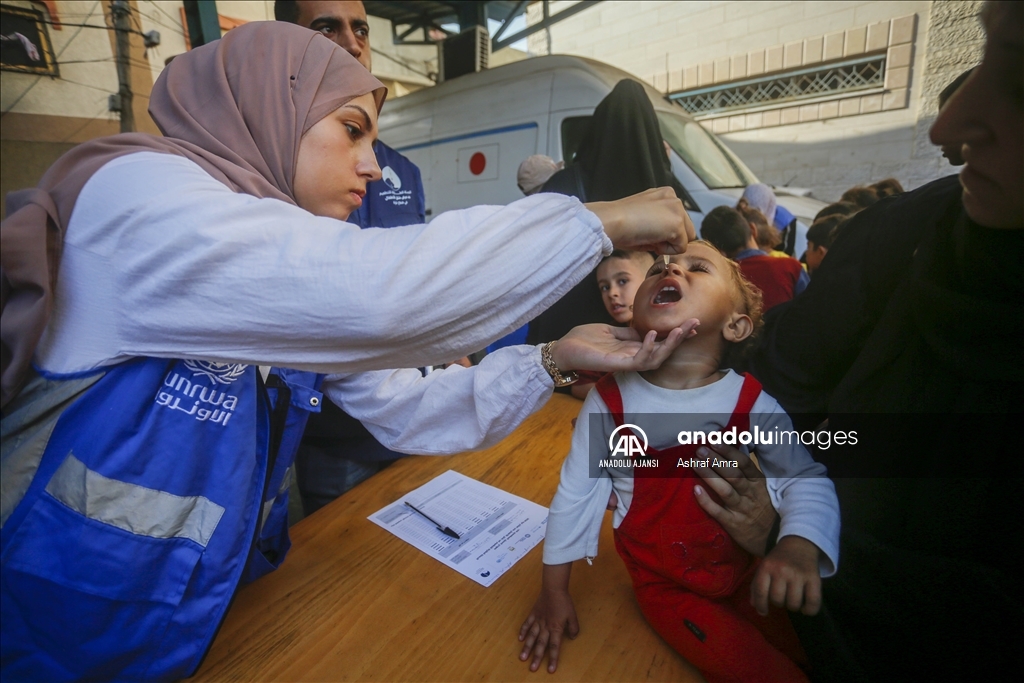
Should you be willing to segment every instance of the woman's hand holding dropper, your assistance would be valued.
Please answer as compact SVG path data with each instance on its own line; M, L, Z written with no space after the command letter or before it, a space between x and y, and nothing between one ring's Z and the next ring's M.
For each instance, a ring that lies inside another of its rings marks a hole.
M696 239L695 229L681 201L672 188L662 187L648 190L619 200L603 202L590 202L584 205L600 219L608 236L616 248L637 251L654 251L660 254L678 254L684 252L688 241Z

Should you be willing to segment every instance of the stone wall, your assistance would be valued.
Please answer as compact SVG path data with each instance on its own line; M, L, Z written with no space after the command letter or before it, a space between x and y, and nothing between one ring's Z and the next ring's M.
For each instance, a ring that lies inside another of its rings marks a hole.
M928 130L938 114L938 97L940 92L959 75L981 61L985 37L983 29L977 17L984 3L980 0L939 0L932 3L930 19L931 29L924 60L925 66L922 82L922 91L915 138L915 159L932 160L945 170L948 166L928 137Z

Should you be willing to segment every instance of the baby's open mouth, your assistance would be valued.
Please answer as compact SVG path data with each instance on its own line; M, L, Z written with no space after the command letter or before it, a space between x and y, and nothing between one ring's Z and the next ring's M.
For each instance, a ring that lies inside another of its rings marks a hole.
M681 293L675 285L667 284L658 291L653 300L653 304L660 304L677 302L681 300Z

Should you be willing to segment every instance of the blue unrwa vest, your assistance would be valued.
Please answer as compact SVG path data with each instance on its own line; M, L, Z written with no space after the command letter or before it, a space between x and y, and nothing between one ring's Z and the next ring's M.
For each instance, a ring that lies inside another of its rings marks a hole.
M87 386L77 397L49 411L34 409L82 377L36 382L44 387L12 402L4 419L4 485L1 599L2 680L164 680L186 677L195 670L209 646L239 584L259 577L280 565L290 545L287 532L288 484L294 451L310 411L319 412L321 374L274 370L264 385L255 366L160 359L138 359L120 364L84 381Z

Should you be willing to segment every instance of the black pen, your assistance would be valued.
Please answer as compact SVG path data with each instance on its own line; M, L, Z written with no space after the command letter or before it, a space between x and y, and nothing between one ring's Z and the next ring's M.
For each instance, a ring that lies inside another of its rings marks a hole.
M438 522L414 506L406 500L405 505L428 520L436 526L436 528L448 536L456 539L460 539L460 535L456 532L446 526L442 527Z

